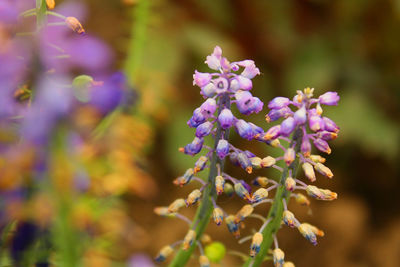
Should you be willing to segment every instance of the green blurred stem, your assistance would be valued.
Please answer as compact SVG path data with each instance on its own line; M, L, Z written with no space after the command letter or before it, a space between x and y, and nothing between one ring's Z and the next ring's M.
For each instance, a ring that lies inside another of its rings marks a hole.
M196 241L200 239L206 228L209 223L212 213L213 209L213 205L212 198L216 201L217 197L215 186L215 178L218 172L217 167L218 163L222 172L223 170L224 161L218 158L215 151L212 156L209 173L208 180L208 184L203 193L202 199L200 205L197 210L195 217L191 226L191 229L194 229L196 233ZM195 243L186 251L181 248L177 253L172 261L169 266L172 267L181 267L186 265L196 246L197 242L193 242ZM230 107L230 99L228 95L224 95L219 99L218 106L218 115L224 107ZM223 133L221 128L218 123L217 130L215 139L214 150L222 137ZM224 139L228 139L229 135L229 131L227 130L224 135Z
M47 20L46 15L47 8L46 7L46 1L44 0L36 0L36 15L37 21L36 19L37 30L38 30L44 26Z
M128 78L129 83L132 87L136 81L137 83L137 73L143 57L143 52L146 41L146 35L148 22L149 18L150 8L150 0L141 0L136 6L133 10L133 18L134 22L131 31L131 39L130 44L128 50L128 54L127 59L125 63L125 72Z
M293 178L295 177L299 166L299 159L297 156L295 160L290 166L285 167L281 177L280 184L278 188L271 208L268 214L267 220L269 219L271 220L262 232L263 236L263 241L261 245L260 251L254 258L250 258L245 262L243 266L250 267L256 267L261 265L265 259L267 253L273 242L273 238L279 229L282 221L284 208L283 203L283 198L288 202L290 196L290 192L286 190L285 186L285 182L289 174L289 170L291 170ZM297 129L294 134L290 145L295 144L295 148L296 154L300 151L301 140L303 135L301 129Z

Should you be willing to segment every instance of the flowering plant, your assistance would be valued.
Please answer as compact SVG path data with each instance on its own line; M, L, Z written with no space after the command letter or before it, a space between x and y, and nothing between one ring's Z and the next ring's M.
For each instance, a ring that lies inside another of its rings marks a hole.
M193 84L201 87L201 94L206 99L200 107L194 110L193 115L188 122L189 127L196 128L195 139L179 151L192 156L206 150L205 155L200 156L193 167L188 169L183 175L174 180L174 184L183 186L195 181L201 184L200 189L195 189L185 198L180 198L174 201L168 206L155 208L155 213L162 216L175 217L186 221L189 225L189 229L184 239L162 248L155 260L164 261L174 250L177 245L183 245L169 266L185 266L197 245L200 251L199 262L202 267L209 266L212 255L202 248L202 243L209 238L204 232L211 217L218 226L224 221L228 229L237 239L240 235L240 229L247 217L259 218L262 222L261 227L252 235L242 238L239 243L252 239L250 254L244 266L259 266L264 260L272 243L276 244L271 256L276 266L295 266L290 262L285 262L283 251L279 248L276 236L282 222L290 227L296 227L302 235L312 243L316 244L316 235L323 236L323 231L307 223L300 223L288 209L289 198L295 198L298 203L309 206L309 200L300 191L305 191L309 196L322 200L332 200L337 197L336 193L307 184L296 178L297 170L300 164L307 178L313 183L316 179L314 169L331 179L333 175L329 168L324 165L325 159L321 156L312 154L311 141L318 150L329 154L331 150L327 142L336 138L339 129L333 121L326 117L322 117L322 105L337 105L340 97L334 92L329 92L313 99L313 89L307 88L297 93L293 100L283 97L275 97L268 105L270 111L266 116L266 122L272 122L284 117L283 122L264 131L261 127L234 116L230 108L234 103L239 112L244 115L261 112L264 103L250 93L253 78L260 73L253 60L245 60L231 63L223 57L221 48L217 46L205 62L212 69L219 72L205 73L195 71ZM247 150L241 150L229 142L228 138L231 127L245 140L255 140L282 150L283 155L275 158L270 156L261 158ZM259 188L253 191L248 182L231 176L224 171L224 161L227 157L232 164L240 167L250 175L255 169L272 168L281 172L281 178L276 180L260 176L253 180L252 184ZM217 197L223 193L232 196L234 192L247 203L234 215L227 214L218 204ZM182 208L191 206L199 201L200 203L193 221L178 212ZM267 203L272 205L266 217L255 212L255 207ZM195 176L200 172L209 167L209 175L207 181ZM204 146L204 138L210 135L214 138L214 147ZM269 198L271 192L276 189L275 197ZM280 160L284 162L284 168L277 165ZM281 141L287 144L282 146Z

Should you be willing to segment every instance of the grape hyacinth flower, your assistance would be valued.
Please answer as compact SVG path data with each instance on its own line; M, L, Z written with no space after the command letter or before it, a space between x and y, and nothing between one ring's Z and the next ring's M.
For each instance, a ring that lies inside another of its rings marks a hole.
M322 105L337 105L340 98L336 92L328 92L316 98L313 97L314 89L306 88L302 91L297 91L297 95L291 100L284 97L276 97L267 104L270 110L266 117L267 122L275 121L282 118L282 122L263 133L258 137L259 141L267 142L278 141L278 146L282 151L282 156L270 160L274 162L282 160L285 164L285 168L277 168L282 174L279 182L269 213L258 233L262 234L263 238L258 252L251 246L250 250L251 258L243 266L260 266L264 259L272 243L276 243L272 255L275 266L293 266L292 262L285 262L283 251L279 248L276 235L282 223L292 228L297 228L302 235L314 245L317 245L317 236L323 236L324 232L309 223L300 223L292 212L287 209L290 198L295 198L296 202L302 205L310 205L309 201L302 191L309 196L318 200L330 201L337 198L337 194L327 189L321 189L313 185L307 185L305 181L295 178L300 165L306 178L311 182L316 182L316 171L329 179L333 177L332 171L324 165L326 159L312 152L312 143L318 151L329 154L332 152L328 142L336 138L340 128L330 119L322 115L323 111ZM267 183L258 177L253 183L261 186ZM279 141L288 142L287 147L281 145Z
M238 237L240 221L252 213L252 205L247 205L236 216L232 215L228 216L216 203L218 195L225 193L230 196L234 190L239 197L250 203L261 200L266 196L265 192L257 192L255 199L251 194L251 188L245 181L232 177L223 171L223 162L225 158L229 159L234 165L238 166L248 173L252 173L256 166L251 163L256 157L253 153L239 149L232 145L228 139L230 129L234 129L243 139L251 140L263 133L263 129L240 118L235 117L231 109L232 104L236 105L237 110L244 115L261 112L263 105L262 101L250 93L252 86L252 79L261 73L252 60L245 60L230 63L223 55L221 48L217 46L211 55L207 56L205 63L215 72L203 73L196 70L193 76L193 84L199 86L201 95L206 99L200 106L194 110L193 115L187 122L188 126L196 129L194 141L179 150L185 154L193 156L205 150L205 154L201 157L202 166L206 166L210 169L208 181L204 181L198 177L185 175L176 179L174 183L178 185L185 185L192 181L196 181L201 184L201 188L191 193L186 201L187 207L193 202L200 202L199 212L193 222L177 212L184 206L181 198L170 204L169 213L190 223L190 230L194 239L192 243L183 241L184 249L179 251L171 266L184 266L195 246L200 245L199 241L211 217L218 226L225 221L230 232ZM213 148L204 146L204 139L208 136L212 136L215 144ZM197 172L201 171L206 168L199 168L195 167Z

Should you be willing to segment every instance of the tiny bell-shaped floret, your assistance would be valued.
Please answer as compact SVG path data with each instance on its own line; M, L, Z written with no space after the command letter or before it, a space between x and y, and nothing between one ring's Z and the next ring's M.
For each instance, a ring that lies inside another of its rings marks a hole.
M182 249L185 250L189 249L189 248L193 243L196 237L196 232L194 230L190 229L184 238L183 242L183 246Z
M303 106L295 112L293 116L295 121L297 125L300 125L305 123L307 119L307 115L305 106Z
M320 138L326 141L328 141L333 140L337 138L338 134L334 132L324 131L322 131L318 133L318 138Z
M213 219L215 223L219 226L222 222L223 218L223 213L222 209L219 208L219 207L215 207L217 208L214 208L213 213Z
M206 136L210 134L213 127L213 124L211 122L207 121L199 125L196 129L196 134L195 132L196 137L200 138Z
M241 153L238 154L237 158L239 163L242 168L246 170L247 173L251 174L252 172L252 166L251 162L247 156L246 154L241 152Z
M193 170L195 174L196 173L203 170L205 168L207 161L208 163L208 158L204 156L202 156L196 161L195 166Z
M283 267L295 267L295 265L291 262L285 262L283 265Z
M242 185L242 183L238 182L240 183L235 183L234 188L235 191L238 196L248 201L252 200L251 199L250 195L246 188Z
M153 211L154 211L154 213L160 216L167 216L172 214L169 212L168 207L155 207Z
M320 200L324 200L329 201L337 199L337 193L331 191L327 189L322 189L315 187L317 186L308 185L306 189L306 191L308 194L308 195L312 197Z
M222 176L216 176L215 181L215 186L217 194L220 195L224 192L224 188L225 180Z
M236 216L230 215L225 218L225 222L227 226L230 233L232 233L237 239L240 235L240 232L239 225L234 222Z
M46 0L46 4L48 9L51 10L55 8L55 0Z
M193 74L193 85L198 85L196 86L202 87L206 85L211 81L212 77L212 75L208 73L206 73L198 72L196 69L195 74Z
M212 54L206 57L206 61L205 62L208 66L210 68L214 70L219 70L221 67L221 63L222 49L218 46L217 45L214 49Z
M275 125L277 126L274 126L269 129L268 130L264 135L263 138L265 141L276 139L279 135L281 126L279 125Z
M179 209L185 206L186 206L185 200L181 198L179 199L177 199L169 205L168 210L168 212L173 213L179 212L178 211Z
M295 194L295 199L296 203L297 203L304 206L309 206L310 204L310 202L306 196L300 193L296 193L298 194Z
M268 193L267 189L263 188L259 188L259 189L255 191L252 197L252 201L253 203L257 203L267 198L268 197Z
M307 223L303 223L298 226L298 228L299 232L309 241L314 245L317 245L317 240L316 236L324 236L324 232L313 226Z
M260 177L255 178L252 182L253 185L258 186L265 187L267 186L269 181L267 177L263 177L259 176Z
M200 199L201 195L201 191L198 189L196 189L192 191L188 196L186 200L186 206L190 206L194 204Z
M251 125L245 121L241 119L240 119L236 121L235 126L236 129L239 135L243 138L249 140L253 139L253 131Z
M308 179L312 182L313 182L317 179L316 178L313 166L310 163L306 162L304 163L303 163L302 167L305 174Z
M201 112L204 117L207 118L211 117L214 113L216 110L217 106L216 101L212 98L208 98L200 107Z
M193 177L194 173L194 169L190 168L188 169L187 169L183 176L179 177L178 178L174 180L174 184L177 185L181 186L185 185L190 182Z
M286 118L293 113L289 107L284 107L280 109L274 109L270 110L268 114L265 116L265 120L269 123L277 120L283 117Z
M253 235L252 242L250 248L250 257L255 257L255 255L257 255L260 250L260 247L263 240L263 235L259 232L258 232Z
M330 119L326 117L321 118L323 119L324 123L324 130L337 133L339 132L339 128L336 124L335 122Z
M180 149L180 151L186 153L184 154L192 155L192 156L200 152L202 148L204 143L204 139L202 138L195 137L192 143L188 144L183 148L185 149Z
M275 267L283 267L284 260L284 256L285 256L283 251L281 249L277 248L273 250L273 260Z
M272 166L276 163L276 159L270 156L266 156L268 157L263 158L261 163L261 167L263 168L267 168Z
M160 250L158 254L155 258L156 263L157 262L161 262L165 261L166 257L167 258L171 253L172 255L173 249L170 245L166 245L168 246L165 246Z
M247 217L254 211L254 209L251 205L247 204L248 205L245 205L239 210L235 216L234 222L237 224L238 224L244 220Z
M261 164L262 160L260 157L252 157L249 159L254 170L255 169L259 169L261 168Z
M329 154L331 153L331 149L326 141L320 138L318 138L313 141L313 142L316 148L321 151L325 153Z
M75 32L79 34L84 34L85 32L84 28L83 27L77 18L73 17L67 17L65 20L65 22L69 28L70 28Z
M327 167L321 163L318 163L314 166L315 170L316 170L323 175L329 177L327 178L332 178L333 176L333 174L331 170Z
M285 182L285 186L286 190L293 192L295 188L296 184L296 182L292 177L288 177Z
M293 148L289 148L285 151L284 156L284 160L287 166L288 166L295 160L296 154L294 149Z
M314 115L309 117L309 126L312 131L316 132L322 130L323 128L324 127L322 118L320 116Z
M227 140L221 139L218 142L216 149L216 153L217 155L220 159L224 159L229 153L229 144Z
M275 97L275 98L271 100L268 104L268 108L271 109L280 109L289 105L290 103L290 102L289 98L283 97Z
M216 86L212 83L208 83L208 84L202 87L201 88L201 92L200 92L204 97L208 98L212 97L216 94L217 90L216 92Z
M327 160L319 155L310 155L310 157L309 157L313 162L318 163L323 163Z
M288 226L292 228L294 228L296 225L296 219L293 213L288 210L285 210L283 213L283 222Z
M208 267L210 266L210 262L207 256L203 255L202 255L199 257L199 261L200 267Z
M326 105L337 105L340 98L337 92L327 92L325 93L319 97L319 103Z
M281 125L279 133L284 136L288 136L292 133L296 126L296 122L294 118L292 117L287 117L281 124Z
M225 183L223 187L223 190L226 195L230 197L233 195L234 191L234 190L233 186L229 183Z
M234 121L234 117L230 109L225 108L225 109L222 110L218 117L218 120L220 124L223 129L227 129L233 126Z

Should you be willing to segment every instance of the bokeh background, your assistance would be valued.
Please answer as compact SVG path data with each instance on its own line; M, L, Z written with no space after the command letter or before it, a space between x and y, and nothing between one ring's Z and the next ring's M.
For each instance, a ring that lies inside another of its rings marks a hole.
M253 59L263 74L254 80L253 94L266 101L277 95L292 96L296 91L305 87L314 87L317 94L330 90L337 90L342 97L339 106L325 109L341 128L339 138L332 143L333 152L328 158L328 164L335 173L334 180L319 179L317 183L322 187L331 188L340 195L335 202L322 203L314 201L311 206L312 214L304 208L294 208L305 219L324 229L326 234L317 247L313 247L293 231L285 229L278 235L288 258L298 266L400 266L400 199L398 191L400 184L399 144L400 90L400 0L307 0L275 1L243 0L175 0L151 0L148 6L143 49L135 82L140 93L139 108L145 114L153 134L146 151L146 166L157 184L159 192L146 200L132 199L132 217L145 229L146 237L138 246L137 250L154 255L161 246L181 238L187 232L184 223L157 217L151 212L155 205L165 205L180 196L184 196L190 189L175 188L170 182L191 165L192 159L177 152L178 147L190 142L194 132L186 126L186 120L190 118L192 110L201 103L198 88L192 86L192 74L195 69L206 71L204 59L219 44L230 60ZM131 8L138 8L137 1L88 0L90 15L87 27L107 40L118 51L121 64L127 59L128 42L130 27L135 27L138 17L132 21L126 5L131 3ZM223 240L229 248L246 252L248 244L239 246L231 235L211 224L208 231L215 240ZM259 143L250 143L251 150L266 154L270 152ZM250 120L266 128L267 125L263 120L264 110L261 115L252 116ZM234 266L240 262L234 257L221 266ZM231 202L227 204L237 211L240 204Z
M298 90L313 86L317 95L327 91L338 91L341 97L339 107L329 107L324 110L341 128L339 138L332 143L333 153L327 157L328 165L336 175L331 181L319 176L317 186L338 192L339 198L333 202L312 202L311 208L291 206L301 220L305 220L323 229L326 234L315 248L294 231L285 227L279 234L280 245L290 260L300 267L325 266L370 267L400 267L400 166L399 162L400 134L400 0L298 0L276 1L244 0L86 0L88 17L84 24L87 31L104 39L118 53L116 67L127 69L138 93L133 124L125 117L130 127L130 135L124 139L129 141L118 145L135 146L141 171L134 174L146 178L134 188L135 195L126 196L127 212L137 226L131 252L154 256L161 247L182 238L187 230L184 222L156 216L152 211L155 206L166 205L190 192L190 188L176 188L171 181L183 173L196 160L178 152L178 148L191 141L195 132L185 124L202 100L198 88L192 86L193 70L206 71L205 56L211 53L214 46L219 45L230 60L253 59L263 74L254 79L253 94L266 102L278 95L290 97ZM213 240L223 241L229 250L248 252L248 243L239 245L226 229L210 224L208 231ZM263 156L275 152L257 142L244 142L232 134L234 142ZM229 201L222 199L222 204L229 212L237 211L243 203L236 199ZM240 266L240 258L229 254L219 266ZM264 120L266 108L259 114L248 119L264 128L269 127ZM227 164L230 171L240 176L242 172ZM193 208L185 210L187 217L195 213ZM256 173L268 176L277 173L266 171ZM125 127L123 118L119 122L121 127Z

